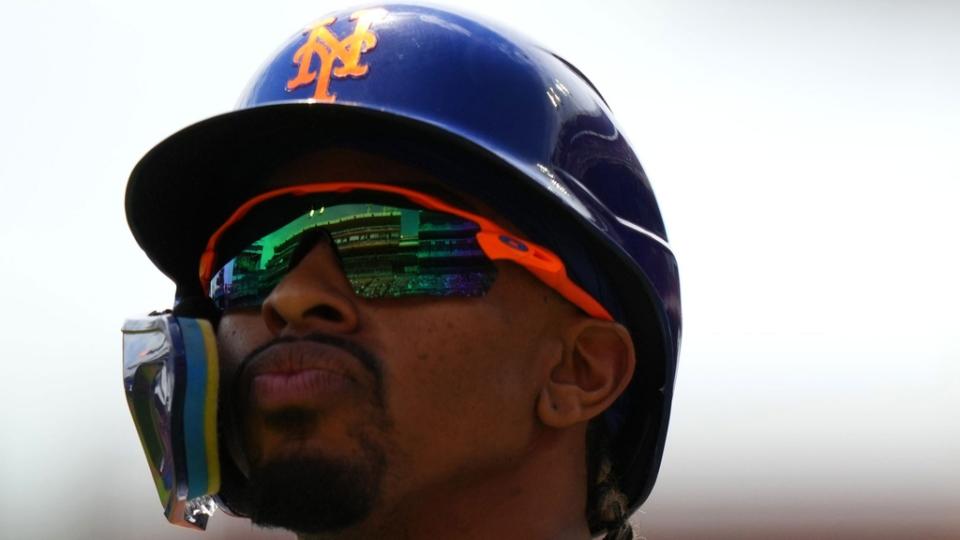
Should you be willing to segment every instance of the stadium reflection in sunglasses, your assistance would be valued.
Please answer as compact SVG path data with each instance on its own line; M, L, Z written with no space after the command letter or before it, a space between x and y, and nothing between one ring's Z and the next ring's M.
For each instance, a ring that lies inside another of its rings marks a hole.
M341 268L356 294L364 298L395 298L407 296L473 297L485 295L497 277L493 260L508 260L520 265L591 316L611 320L610 316L601 305L567 277L563 262L548 249L513 235L487 218L455 207L433 196L402 187L385 184L360 182L341 182L297 186L275 190L259 196L242 205L210 239L201 260L200 279L205 291L221 310L260 306L276 285L319 243L327 242L339 258ZM213 273L213 265L222 239L230 234L232 229L268 201L292 200L300 199L299 211L282 225L243 247Z

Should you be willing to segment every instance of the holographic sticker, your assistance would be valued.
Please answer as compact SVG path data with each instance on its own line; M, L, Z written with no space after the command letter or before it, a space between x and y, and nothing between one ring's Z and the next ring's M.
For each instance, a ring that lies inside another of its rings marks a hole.
M351 14L350 20L355 21L354 32L341 40L328 28L337 20L333 16L322 20L306 32L307 38L304 44L295 51L293 61L298 67L297 75L286 83L288 92L315 82L314 100L321 102L335 102L336 94L329 92L330 78L362 77L369 71L369 65L360 64L361 55L373 49L377 43L377 38L371 29L372 24L381 20L386 16L387 12L382 9L365 9ZM320 61L319 71L311 70L315 55ZM339 61L340 65L334 66Z

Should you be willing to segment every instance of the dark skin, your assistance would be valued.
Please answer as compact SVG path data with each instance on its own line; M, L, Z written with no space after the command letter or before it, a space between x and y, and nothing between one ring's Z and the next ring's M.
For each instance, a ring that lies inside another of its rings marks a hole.
M235 398L243 409L243 448L252 468L291 458L317 456L350 462L363 472L378 468L370 462L370 446L382 451L383 462L372 509L361 521L335 531L299 535L304 538L450 538L587 539L585 441L587 423L608 408L625 389L633 373L636 358L629 334L622 325L589 317L518 265L497 261L498 275L491 289L480 298L433 298L364 299L354 294L329 244L321 242L280 282L258 312L251 310L225 313L217 334L226 377L232 376L249 353L280 336L295 338L313 334L333 335L365 348L382 362L382 381L342 349L299 341L271 347L270 358L332 357L318 383L320 390L308 396L271 393L263 381L247 386L253 390ZM277 184L341 180L370 181L416 186L437 181L386 158L345 150L326 150L310 156L277 173ZM511 229L492 209L468 198L474 210ZM276 413L293 409L303 412L292 421Z

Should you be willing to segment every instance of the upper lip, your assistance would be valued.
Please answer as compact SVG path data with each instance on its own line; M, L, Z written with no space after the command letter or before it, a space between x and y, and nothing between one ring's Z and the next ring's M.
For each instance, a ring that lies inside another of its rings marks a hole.
M290 342L282 342L269 346L255 355L244 369L239 381L244 389L249 389L250 382L258 375L267 374L293 374L310 370L321 370L342 376L357 384L361 379L356 367L361 363L353 355L336 346L305 340Z

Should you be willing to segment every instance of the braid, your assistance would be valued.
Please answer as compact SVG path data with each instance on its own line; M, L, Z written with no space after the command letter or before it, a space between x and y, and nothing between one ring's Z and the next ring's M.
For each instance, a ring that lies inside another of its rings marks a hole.
M608 533L603 540L633 540L633 532L626 515L627 500L617 484L616 478L612 470L612 464L608 452L604 451L599 464L599 469L595 488L597 492L597 500L596 511L599 522Z
M607 531L602 540L633 540L633 531L627 516L628 500L619 487L607 444L608 440L607 430L601 420L595 420L588 425L588 450L587 454L588 466L588 485L587 518L591 531Z

